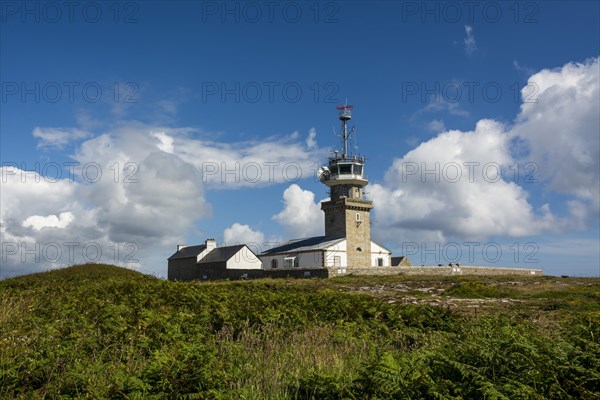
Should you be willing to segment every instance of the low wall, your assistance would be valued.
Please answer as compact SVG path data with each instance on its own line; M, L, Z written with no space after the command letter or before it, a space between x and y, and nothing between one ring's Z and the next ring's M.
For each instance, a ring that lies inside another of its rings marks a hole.
M396 267L358 267L336 268L328 268L329 273L328 277L342 276L350 274L357 275L437 275L442 276L465 275L483 275L487 276L506 275L537 276L543 276L543 270L539 269L513 268L488 267L476 266L462 266L458 267L442 266L414 266L410 267L398 266Z
M303 269L285 270L237 269L210 268L201 264L193 265L169 266L168 280L188 281L193 280L224 280L228 279L232 280L247 279L272 278L325 278L329 277L329 273L327 269Z
M277 270L270 270L254 269L242 270L218 268L210 268L203 264L189 265L182 264L169 266L169 279L185 281L192 280L222 280L229 279L233 280L244 279L275 278L324 278L349 275L431 275L440 276L471 275L488 276L509 275L532 276L543 276L543 269L507 268L472 266L448 267L450 266L413 267L400 266L394 267L352 267L309 269Z

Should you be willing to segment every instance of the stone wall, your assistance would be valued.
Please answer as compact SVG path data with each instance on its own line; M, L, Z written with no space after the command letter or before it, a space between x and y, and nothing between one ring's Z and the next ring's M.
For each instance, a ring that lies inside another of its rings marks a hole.
M424 275L447 276L473 275L484 276L516 275L523 276L544 276L543 270L539 269L511 268L505 268L474 266L448 267L450 266L412 267L397 266L393 267L335 267L315 269L275 270L249 269L226 269L221 266L210 264L195 264L195 259L184 259L180 260L171 260L169 264L168 279L181 281L198 280L227 280L270 278L324 278L351 275Z
M213 266L210 264L194 264L182 262L175 264L171 262L168 273L168 279L178 281L205 280L232 280L249 279L272 278L327 278L329 273L327 269L323 268L315 269L273 270L251 269L226 269L221 266Z
M345 268L345 273L338 273L338 268L328 268L329 273L329 277L342 276L351 274L356 275L432 275L443 276L466 275L492 276L505 275L538 276L543 276L543 270L539 269L513 268L486 267L478 266L471 266L449 267L451 266L411 267L398 266L394 267L349 267Z

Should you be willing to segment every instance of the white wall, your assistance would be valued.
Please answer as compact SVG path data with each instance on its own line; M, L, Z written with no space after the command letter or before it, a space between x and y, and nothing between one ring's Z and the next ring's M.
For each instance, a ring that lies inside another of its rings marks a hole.
M322 254L322 250L313 250L315 251L295 253L293 252L283 254L265 255L260 257L263 264L262 268L266 270L272 270L272 260L277 259L277 269L297 269L295 267L288 268L284 267L284 259L289 256L294 256L298 257L298 269L322 268L323 264Z
M244 246L232 257L227 261L227 269L262 269L262 261L246 246Z
M340 257L340 266L345 267L347 266L347 254L344 247L343 251L331 249L332 250L328 249L325 253L325 265L328 267L334 267L334 263L335 259L334 257Z
M391 266L391 252L375 243L375 242L371 241L371 266L378 266L377 261L378 258L383 258L383 266Z

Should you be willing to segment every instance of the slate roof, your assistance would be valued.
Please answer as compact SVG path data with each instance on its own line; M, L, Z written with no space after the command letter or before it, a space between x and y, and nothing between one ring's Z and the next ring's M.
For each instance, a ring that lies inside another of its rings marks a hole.
M207 247L204 245L198 245L194 246L188 246L181 249L168 258L168 260L180 259L187 258L197 257L197 255L201 253Z
M400 256L398 257L392 257L391 260L391 265L394 266L398 266L402 261L405 257L406 256Z
M399 266L400 264L406 260L407 261L407 265L412 265L412 264L408 258L407 256L400 256L396 257L391 257L391 266Z
M236 245L232 246L217 247L210 252L204 257L198 262L202 264L206 263L225 262L231 258L241 249L246 245Z
M237 245L231 246L217 247L211 251L198 262L202 264L215 263L224 263L235 255L245 245ZM185 247L174 254L167 260L170 260L188 258L196 258L200 253L206 249L206 245L197 245L195 246L191 246Z
M262 253L261 255L267 255L271 254L284 253L292 251L300 251L323 250L346 239L343 237L317 236L307 238L291 240L281 245L268 250Z

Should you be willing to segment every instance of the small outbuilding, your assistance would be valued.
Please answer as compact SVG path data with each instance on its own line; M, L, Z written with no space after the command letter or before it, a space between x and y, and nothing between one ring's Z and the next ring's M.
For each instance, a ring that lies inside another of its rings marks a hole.
M168 258L168 279L185 281L198 279L202 280L213 279L220 279L242 277L250 271L262 271L262 262L250 248L244 244L229 246L218 247L214 239L207 239L204 245L189 246L179 245L176 252Z

